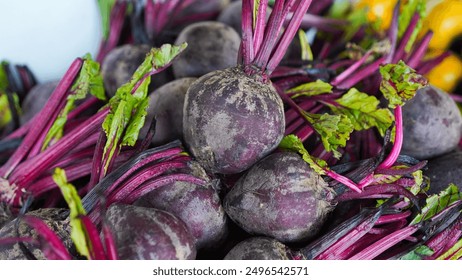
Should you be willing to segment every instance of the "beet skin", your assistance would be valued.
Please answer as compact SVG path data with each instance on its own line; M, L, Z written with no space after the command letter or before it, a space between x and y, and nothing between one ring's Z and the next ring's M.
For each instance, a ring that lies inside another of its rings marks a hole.
M284 135L285 124L283 103L278 94L270 82L266 83L261 81L256 77L246 75L240 67L235 67L222 70L214 71L199 78L189 88L185 98L183 122L183 133L186 144L192 153L204 168L211 172L229 174L242 172L275 149Z

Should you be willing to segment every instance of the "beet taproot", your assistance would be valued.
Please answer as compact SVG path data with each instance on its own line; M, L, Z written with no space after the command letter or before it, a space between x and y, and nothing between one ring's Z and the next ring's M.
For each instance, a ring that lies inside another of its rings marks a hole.
M433 86L427 86L417 91L416 95L403 106L403 127L404 139L401 153L419 159L428 159L442 155L456 148L462 135L462 116L456 104L447 93Z
M224 199L224 207L227 215L245 230L252 234L263 235L272 237L282 242L303 242L316 235L321 229L328 215L334 208L334 201L335 193L319 175L298 155L292 152L277 152L266 157L250 168L236 183Z
M108 223L112 230L120 259L155 260L194 259L196 255L196 249L194 245L194 239L183 222L171 213L153 208L149 208L130 205L114 204L107 209L107 217Z

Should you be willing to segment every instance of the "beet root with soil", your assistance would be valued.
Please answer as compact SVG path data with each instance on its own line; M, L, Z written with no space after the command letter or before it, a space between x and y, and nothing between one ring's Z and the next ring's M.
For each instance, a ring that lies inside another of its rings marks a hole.
M333 209L334 192L328 187L326 182L297 154L290 152L279 152L266 157L256 164L244 175L238 181L224 199L225 210L230 217L234 221L249 233L268 236L272 237L282 242L298 242L305 241L314 236L320 231L329 214Z

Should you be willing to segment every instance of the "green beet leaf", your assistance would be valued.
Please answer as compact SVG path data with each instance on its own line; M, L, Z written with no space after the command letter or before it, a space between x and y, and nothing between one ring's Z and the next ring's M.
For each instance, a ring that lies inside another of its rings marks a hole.
M306 97L320 95L324 94L331 93L333 86L328 83L321 80L316 80L315 82L311 82L303 84L288 90L287 93L292 94L293 94L292 98L294 99L301 96L308 96Z
M389 101L389 107L393 109L397 106L401 106L405 104L405 102L413 98L417 91L418 90L427 84L427 80L421 75L417 73L413 69L406 65L402 60L397 64L387 64L380 67L380 73L382 77L382 81L380 85L380 89L385 98Z
M100 72L100 67L99 63L93 60L89 54L85 55L83 64L78 76L72 86L65 105L55 121L52 125L46 136L42 146L42 151L46 149L52 142L60 139L63 135L64 127L67 121L68 114L75 108L75 104L77 100L85 99L88 93L101 100L106 100L104 89L102 76Z
M403 256L398 259L403 260L422 260L426 257L432 256L434 252L428 247L424 245L420 245L415 249Z
M86 212L82 205L81 200L75 188L72 184L68 183L66 175L64 170L60 168L56 168L53 175L53 179L60 189L64 198L66 201L70 210L71 239L72 239L78 252L85 257L90 258L91 247L91 243L88 237L84 226L80 218L81 216L86 215Z
M102 23L103 35L103 39L106 40L108 39L110 30L110 17L112 9L116 1L117 0L98 0L98 4L100 12Z
M432 195L426 199L425 205L422 209L420 214L419 214L411 221L410 226L426 220L430 219L455 202L462 199L462 193L459 191L457 186L451 183L449 186L438 194Z
M380 108L378 107L380 102L377 98L358 91L356 88L352 88L340 98L335 100L342 107L330 105L329 106L334 113L338 115L342 114L348 117L354 127L354 129L358 131L376 127L382 136L383 136L388 128L392 125L394 118L392 112L388 109Z
M321 140L326 151L333 153L334 157L338 159L341 157L341 153L336 150L340 147L345 147L347 141L350 137L350 135L353 131L354 127L350 120L347 116L343 115L331 115L326 113L324 114L312 114L307 112L303 112L304 118L310 122L315 131L321 136Z
M279 148L295 152L301 154L304 161L308 163L312 169L316 172L321 175L325 175L326 173L324 169L327 169L328 167L327 163L323 160L317 158L310 155L303 145L300 139L296 136L291 134L284 137L280 143Z
M312 61L313 59L313 53L306 34L303 30L299 30L298 35L300 43L301 53L301 59L304 61Z
M166 44L158 48L153 48L147 55L145 59L135 72L130 81L118 88L114 97L110 99L109 103L110 109L109 113L105 119L102 126L108 139L104 148L103 157L105 161L104 171L106 172L110 162L119 146L133 146L138 138L140 129L143 127L147 113L148 101L148 87L151 80L150 76L159 72L172 63L173 59L186 49L187 44L183 43L182 45L174 46Z

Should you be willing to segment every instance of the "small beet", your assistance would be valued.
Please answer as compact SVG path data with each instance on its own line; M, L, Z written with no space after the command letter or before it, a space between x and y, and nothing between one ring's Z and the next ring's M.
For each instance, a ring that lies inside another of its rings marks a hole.
M329 213L334 209L333 204L334 192L328 187L326 182L297 154L290 152L279 152L268 156L257 163L242 176L224 199L225 210L229 216L233 220L245 230L252 234L264 235L275 238L282 242L302 242L316 235L320 230Z
M155 190L140 198L135 204L139 206L151 207L167 211L173 214L185 222L189 230L196 239L196 248L201 249L203 248L208 249L216 247L223 241L227 234L227 217L222 206L217 191L214 187L215 182L209 179L210 184L202 186L186 182L178 181ZM202 178L206 177L205 172L196 162L191 165L194 171L194 175Z
M239 243L228 252L224 259L227 260L293 260L295 255L287 246L276 240L271 238L265 237L253 237L243 241Z
M147 45L132 45L126 44L110 51L105 58L102 64L101 69L107 96L112 97L120 86L128 82L131 78L135 71L144 60L151 47ZM170 79L168 71L162 71L152 77L150 88L154 87L158 87L170 81Z
M427 170L424 171L424 175L428 176L430 179L430 188L427 192L430 194L436 194L445 189L448 185L452 183L459 187L459 190L462 190L462 151L456 150L441 156L437 157L430 160L427 165Z
M20 122L22 126L24 124L33 118L38 112L40 112L60 81L51 81L45 83L36 85L29 91L21 105L23 114L20 117Z
M178 139L183 139L183 106L186 93L189 87L197 78L180 78L182 79L177 79L162 86L150 94L148 113L146 119L151 120L155 118L156 122L155 133L152 141L152 145L159 146ZM145 125L139 135L145 135L149 126Z
M185 224L172 214L158 209L118 204L112 204L107 211L107 216L108 222L113 231L118 253L120 259L157 260L194 259L196 255L196 250L194 244L194 238L189 232Z
M429 159L446 153L456 148L461 137L462 131L462 116L456 104L448 94L437 88L432 86L428 86L419 90L415 96L403 106L403 129L404 139L401 153L419 159Z
M175 78L192 77L199 77L215 70L223 69L237 65L237 60L240 42L240 37L234 29L220 22L205 21L190 25L182 30L175 42L175 46L187 41L188 46L184 53L177 58L173 63L172 67Z

